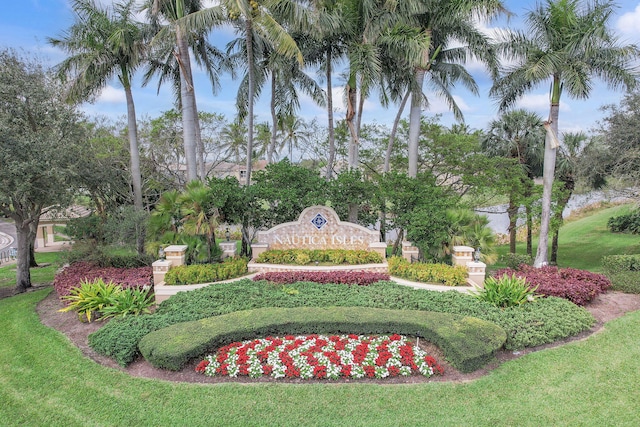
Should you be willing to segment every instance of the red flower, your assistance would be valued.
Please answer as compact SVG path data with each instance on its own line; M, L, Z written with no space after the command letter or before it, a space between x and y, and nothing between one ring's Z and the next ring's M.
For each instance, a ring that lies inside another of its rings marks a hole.
M313 373L314 377L321 379L322 378L326 378L327 373L326 370L326 366L315 366L314 369Z
M202 360L197 366L195 369L196 372L200 373L204 373L204 372L206 368L209 364L210 362L207 360Z
M393 376L397 376L400 374L400 370L398 367L394 366L391 366L387 368L390 376L395 377Z
M269 376L273 371L273 366L269 365L263 365L262 367L262 371L264 375Z
M366 376L371 378L375 377L375 367L373 366L368 365L363 367Z
M341 369L341 372L342 376L346 377L350 377L351 376L351 372L352 366L350 365L343 365Z

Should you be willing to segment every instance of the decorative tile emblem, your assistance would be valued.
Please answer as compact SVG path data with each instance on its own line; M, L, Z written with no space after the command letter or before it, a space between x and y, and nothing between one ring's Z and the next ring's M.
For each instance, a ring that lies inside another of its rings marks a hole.
M311 220L312 224L319 230L328 222L324 216L319 213Z

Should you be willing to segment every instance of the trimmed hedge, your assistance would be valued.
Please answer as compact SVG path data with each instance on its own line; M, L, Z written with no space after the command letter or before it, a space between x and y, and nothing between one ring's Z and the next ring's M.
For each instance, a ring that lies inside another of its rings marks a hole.
M269 308L243 311L174 325L149 334L141 340L139 347L142 354L154 367L179 371L192 359L202 356L208 351L233 342L273 335L324 333L386 334L395 333L420 337L439 346L450 363L463 372L475 371L490 361L495 353L506 341L506 332L495 324L475 318L443 313L363 308L359 307L337 307L315 308L306 307L302 308Z
M278 307L284 308L341 306L346 307L361 307L444 312L480 318L497 324L507 332L506 349L514 350L553 342L579 333L590 328L594 322L593 316L586 310L568 301L557 298L546 298L518 307L501 309L459 292L440 292L414 289L391 282L377 282L367 286L352 286L299 282L294 285L298 293L289 293L280 286L243 279L238 281L217 284L188 292L180 292L162 303L154 314L113 320L99 330L89 336L89 344L96 352L113 358L122 366L129 364L139 355L138 343L148 333L173 324L257 308Z
M602 263L605 273L612 282L612 289L628 293L640 294L640 254L632 255L613 255L602 257Z
M640 254L633 254L631 255L614 255L604 256L602 259L602 264L604 269L606 273L618 273L630 271L640 271Z
M376 252L364 250L329 249L325 250L295 249L277 250L268 250L260 254L256 260L257 263L280 264L307 265L313 263L329 263L335 265L347 264L352 265L379 263L383 262L382 256Z
M222 263L210 264L204 264L182 265L170 269L165 276L165 285L184 285L210 283L239 277L247 274L247 259L238 257L236 258L226 258Z
M357 271L334 271L330 272L314 271L289 271L285 272L269 272L256 275L253 279L255 281L265 280L272 283L283 284L292 284L298 282L310 282L324 284L339 284L368 285L380 281L388 281L390 278L389 274Z
M412 263L401 257L391 257L388 261L388 270L391 275L410 280L419 282L435 284L437 283L449 286L462 286L467 284L466 281L468 274L467 269L462 266L453 266L445 264L427 263L418 262Z

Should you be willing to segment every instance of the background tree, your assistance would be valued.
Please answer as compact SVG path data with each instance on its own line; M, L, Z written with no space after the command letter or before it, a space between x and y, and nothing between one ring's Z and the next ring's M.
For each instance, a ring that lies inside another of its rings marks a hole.
M64 91L58 80L38 63L28 58L22 58L12 50L2 50L0 56L0 158L2 162L0 169L0 212L14 220L16 228L17 244L16 292L23 292L31 287L30 266L37 228L41 215L53 209L68 206L71 202L78 184L77 171L87 166L81 163L85 128L80 121L80 117L73 107L69 106L62 97Z
M64 80L71 79L67 98L73 102L90 100L100 93L113 77L117 77L124 89L127 102L128 131L130 150L130 166L135 208L139 211L143 210L142 197L142 183L135 108L132 93L132 79L135 72L145 58L145 34L142 25L134 20L133 15L134 0L114 4L113 9L102 8L92 0L74 0L72 6L76 15L75 22L61 38L48 38L50 44L60 47L71 55L58 65L59 74ZM138 252L142 253L144 249L144 234L142 234L137 245Z
M590 159L582 170L583 175L587 173L591 182L602 183L607 175L612 175L621 180L624 185L632 188L640 186L640 91L636 90L625 95L619 105L607 105L602 110L607 114L599 125L598 130L598 138L589 145L586 150Z
M510 107L523 95L542 83L551 83L548 129L545 146L543 181L542 210L538 248L534 266L540 267L548 263L548 238L551 215L551 201L556 159L560 100L564 90L571 98L583 99L588 97L595 77L602 78L612 89L623 88L631 89L636 86L639 75L637 70L633 68L639 52L635 45L622 46L608 26L615 4L611 1L601 1L586 3L575 0L546 0L537 4L535 8L527 14L525 31L504 33L496 49L508 61L503 74L493 85L490 94L499 100L502 112Z
M231 0L222 0L218 5L192 13L180 22L187 29L199 31L217 26L224 22L231 22L235 28L244 38L245 53L247 61L247 118L246 181L248 186L251 182L254 129L254 105L256 85L255 77L257 60L261 50L257 44L266 44L271 46L281 55L291 58L296 58L301 66L303 61L301 52L283 24L287 22L291 25L304 25L304 19L300 9L296 3L290 0L286 0L274 3L243 0L239 1Z
M487 132L482 138L482 145L487 154L491 156L500 156L515 159L523 170L521 185L511 187L514 191L509 193L509 204L507 210L509 221L510 253L516 253L516 237L518 212L522 201L530 199L533 193L534 179L542 174L542 164L544 149L543 143L545 134L541 119L537 114L518 109L503 114L500 118L489 123ZM531 202L526 204L527 234L527 254L532 256L532 221Z

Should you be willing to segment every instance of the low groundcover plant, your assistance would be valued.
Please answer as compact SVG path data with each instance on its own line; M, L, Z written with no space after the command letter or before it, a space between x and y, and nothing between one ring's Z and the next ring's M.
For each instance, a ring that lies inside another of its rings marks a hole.
M287 336L283 338L269 337L230 344L219 349L216 354L207 356L196 366L196 371L209 376L247 376L254 378L269 376L277 379L284 378L318 379L361 378L382 378L398 376L406 376L416 373L429 377L435 374L443 374L444 370L435 359L403 336L396 334L388 336L337 335L327 336L313 334L306 336Z

